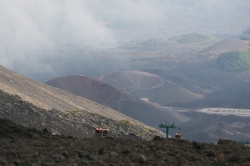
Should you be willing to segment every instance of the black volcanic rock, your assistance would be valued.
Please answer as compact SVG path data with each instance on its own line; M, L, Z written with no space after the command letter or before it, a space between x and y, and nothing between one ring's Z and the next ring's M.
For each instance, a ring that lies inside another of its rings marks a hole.
M102 165L119 165L123 166L132 165L249 165L250 159L250 148L229 140L220 140L217 145L195 142L190 142L185 140L165 139L160 139L156 137L151 141L126 139L107 137L96 137L80 139L74 137L54 136L49 133L45 133L40 130L36 130L18 125L11 122L11 121L0 119L0 129L1 133L0 142L0 165L23 165L27 166L32 165ZM30 137L26 132L37 136L35 137Z

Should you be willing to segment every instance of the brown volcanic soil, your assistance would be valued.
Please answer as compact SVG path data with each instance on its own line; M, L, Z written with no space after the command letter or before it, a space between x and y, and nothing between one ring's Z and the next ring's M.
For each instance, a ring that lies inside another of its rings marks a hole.
M180 83L185 80L177 81L180 85L167 80L165 80L160 77L156 75L144 72L136 71L121 71L119 72L115 72L104 75L99 78L101 80L114 86L118 88L123 89L135 96L139 98L149 98L150 102L157 103L161 105L165 105L171 103L180 103L192 101L200 99L203 96L195 93L204 93L199 87L195 87L191 85L186 84L186 86ZM193 92L187 89L185 89L186 87L194 91Z
M54 78L45 83L47 84L67 91L78 96L82 96L83 97L101 104L106 105L116 110L118 109L118 105L120 100L126 99L130 99L132 100L136 98L132 96L124 93L123 93L117 89L110 85L105 83L98 80L93 79L86 76L80 75L71 75L69 76Z
M23 127L12 123L12 122L0 119L0 165L18 165L22 166L47 165L105 165L119 165L123 166L134 165L158 165L162 166L169 165L221 165L225 166L234 165L249 165L250 159L250 151L249 147L243 146L233 141L225 140L219 140L218 145L184 141L186 140L164 139L156 136L152 141L146 141L126 139L120 139L109 137L105 138L97 137L85 139L71 138L73 137L53 136L47 132Z
M142 96L150 98L150 101L153 102L157 103L163 106L167 105L171 103L179 103L188 102L196 100L201 99L202 95L194 93L184 88L183 88L176 84L172 82L165 80L165 83L161 87L149 89L134 90L134 91L130 93L136 96Z
M112 86L98 80L93 79L85 76L79 75L72 75L68 76L56 78L54 78L46 83L49 85L66 90L76 95L78 95L108 106L126 115L142 122L146 124L157 128L160 121L170 120L173 121L173 120L178 122L183 120L183 117L176 115L174 117L172 112L164 111L151 105L151 104L145 102L129 94L123 92L117 89Z
M209 47L198 52L196 53L199 54L203 55L206 54L214 54L218 55L224 52L230 52L228 51L238 50L248 46L250 42L241 40L240 39L230 38L231 39L226 39L215 44Z
M114 72L106 74L98 78L100 80L114 86L127 91L128 92L133 91L131 90L137 89L154 88L162 85L164 82L162 78L158 76L153 74L140 71L116 71L118 72Z
M84 98L74 95L63 90L52 87L37 81L31 79L21 75L17 73L7 69L0 65L0 89L6 92L11 94L20 96L22 100L26 101L46 110L53 109L53 108L59 110L63 111L70 110L83 110L95 113L102 114L105 110L105 114L102 116L111 117L118 120L126 119L126 117L118 112L109 108L96 103Z

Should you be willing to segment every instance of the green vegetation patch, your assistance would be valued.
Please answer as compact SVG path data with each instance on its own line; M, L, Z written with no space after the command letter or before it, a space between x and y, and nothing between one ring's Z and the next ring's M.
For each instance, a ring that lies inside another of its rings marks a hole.
M153 47L158 46L164 46L177 44L170 41L166 40L168 39L158 38L147 38L149 39L145 39L134 41L136 46L142 46L151 47L149 46Z
M220 54L216 61L218 61L217 62L223 70L230 72L249 72L250 70L250 49L245 49L247 50L233 51Z
M188 33L190 34L186 34L179 36L173 37L169 39L157 38L151 38L143 39L132 41L130 42L137 46L150 47L168 46L181 45L208 45L216 43L220 41L221 41L221 39L210 35L197 33Z
M64 111L67 112L75 114L83 114L83 112L79 110L68 110Z
M127 124L131 124L130 121L126 120L121 120L121 123L129 125Z
M246 37L240 37L240 39L246 41L250 41L250 37L244 36Z
M193 33L187 33L189 34L185 34L180 36L173 37L169 39L170 41L175 42L180 44L184 44L199 45L204 45L213 44L218 42L222 40L221 39L207 34Z

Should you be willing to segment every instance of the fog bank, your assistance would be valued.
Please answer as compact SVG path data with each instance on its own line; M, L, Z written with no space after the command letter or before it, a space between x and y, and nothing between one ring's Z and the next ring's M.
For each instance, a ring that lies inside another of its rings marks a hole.
M226 33L229 34L238 34L246 28L250 26L250 1L246 0L222 0L218 1L214 0L181 0L177 1L173 0L95 0L76 0L72 1L68 0L24 0L20 1L12 0L0 0L0 64L11 69L28 76L32 73L54 73L53 63L55 59L62 60L64 56L70 56L74 53L74 49L97 48L113 48L125 42L139 38L159 37L166 38L187 33L196 32L214 34ZM72 53L65 54L63 49L72 49ZM66 67L68 62L64 62Z

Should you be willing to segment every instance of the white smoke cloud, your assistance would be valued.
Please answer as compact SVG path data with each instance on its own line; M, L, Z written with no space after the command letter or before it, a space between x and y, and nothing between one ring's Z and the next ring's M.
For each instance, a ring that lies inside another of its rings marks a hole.
M53 0L55 1L47 0L24 0L20 1L12 0L0 0L0 57L1 65L14 69L18 66L23 66L23 68L19 67L18 70L27 70L27 68L31 68L41 70L48 69L48 67L44 67L45 64L41 64L41 62L46 56L42 50L48 49L52 49L69 44L79 47L89 46L90 47L95 47L114 46L116 43L115 39L111 31L106 27L104 23L93 18L92 14L88 12L86 1L76 0L72 1L68 0Z
M129 22L141 22L143 21L150 22L163 17L164 6L162 6L162 3L158 0L124 0L126 1L118 0L109 0L105 1L99 0L95 0L97 1L93 1L89 2L89 6L93 8L94 8L94 13L105 18L105 17L109 19L118 19Z
M59 58L67 55L48 53L48 50L54 50L66 48L77 48L88 47L93 48L100 47L105 48L114 47L124 38L133 39L138 37L142 38L147 37L172 37L169 35L180 35L184 33L197 32L210 33L223 32L236 32L241 28L250 26L250 1L244 0L177 0L79 0L0 0L0 64L25 75L29 76L30 72L35 73L39 73L53 72L53 67L48 63L53 59ZM241 20L238 24L235 20ZM239 9L239 5L244 7ZM234 19L234 24L232 24L232 19ZM124 28L119 29L119 26Z

